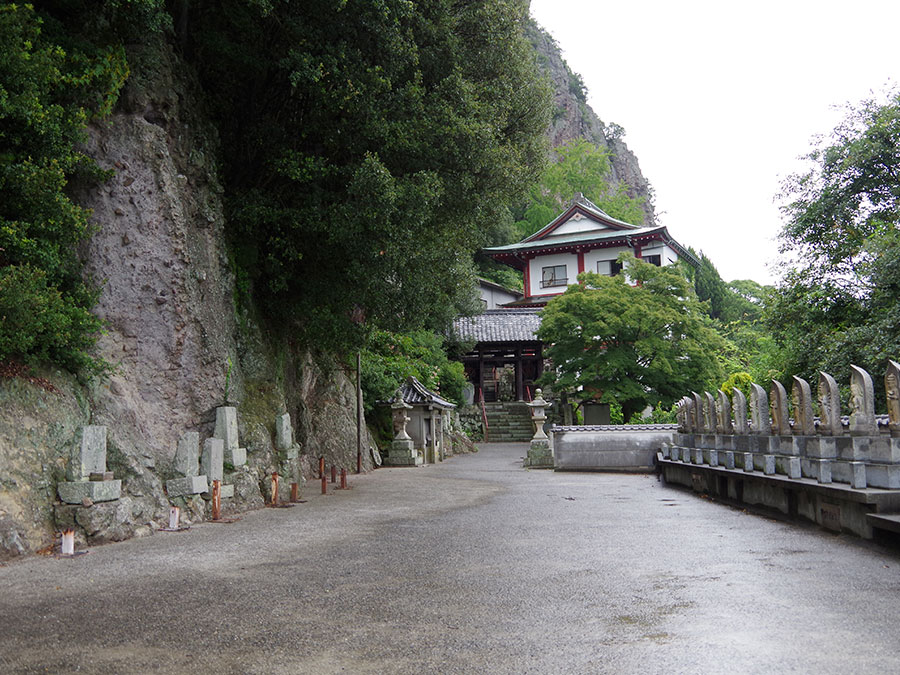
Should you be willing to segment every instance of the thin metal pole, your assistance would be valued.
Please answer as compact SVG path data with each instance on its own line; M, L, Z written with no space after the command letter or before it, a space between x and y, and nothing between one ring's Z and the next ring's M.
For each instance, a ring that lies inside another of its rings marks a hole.
M361 351L357 351L357 358L356 379L357 399L357 473L361 473L362 443L362 402L361 379Z

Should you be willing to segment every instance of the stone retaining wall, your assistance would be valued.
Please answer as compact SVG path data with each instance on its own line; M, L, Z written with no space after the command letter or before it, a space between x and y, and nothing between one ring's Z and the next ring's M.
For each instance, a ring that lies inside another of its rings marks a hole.
M554 453L554 469L561 470L604 471L646 472L653 470L657 452L664 443L672 443L678 426L673 424L642 425L553 426L551 430Z

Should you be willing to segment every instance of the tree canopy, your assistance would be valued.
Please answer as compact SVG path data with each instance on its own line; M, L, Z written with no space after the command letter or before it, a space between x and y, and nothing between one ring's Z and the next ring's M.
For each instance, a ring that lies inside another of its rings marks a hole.
M575 193L580 192L610 216L635 225L642 225L644 220L643 199L630 197L623 184L613 184L610 177L611 169L608 152L584 139L577 139L555 149L557 158L545 170L536 184L531 187L527 200L520 209L521 217L516 223L516 235L520 239L532 234L553 220L568 204Z
M781 234L782 251L788 256L785 272L768 306L767 323L785 354L788 370L811 378L819 368L831 372L839 381L848 379L851 362L875 372L882 370L887 359L900 355L900 145L900 93L894 91L882 103L870 100L848 109L845 120L807 156L811 168L786 180L783 187L782 208L786 221Z
M240 272L248 277L262 305L304 317L299 327L314 339L326 333L334 346L350 336L348 316L357 308L371 324L393 329L440 325L475 299L471 254L484 243L483 233L504 218L507 206L535 179L546 158L543 132L549 120L549 86L537 73L534 55L523 36L524 4L512 0L412 3L401 0L311 0L301 3L250 3L240 0L191 4L187 25L188 51L210 93L224 144L230 242Z
M562 295L551 300L543 311L539 338L550 345L546 352L554 365L554 371L544 376L557 390L582 391L585 397L607 402L617 401L622 405L626 419L649 404L667 407L691 389L718 387L724 378L724 370L717 357L726 351L725 341L713 328L688 280L678 266L658 267L623 253L627 273L609 277L588 272L579 275L579 284L570 286Z

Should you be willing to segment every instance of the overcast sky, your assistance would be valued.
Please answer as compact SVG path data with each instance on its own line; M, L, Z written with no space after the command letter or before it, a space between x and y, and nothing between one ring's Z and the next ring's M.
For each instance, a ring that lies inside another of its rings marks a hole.
M626 0L531 0L532 15L557 40L571 69L581 74L588 89L590 105L605 123L618 122L626 131L625 139L655 190L659 220L680 243L706 252L726 281L747 278L771 284L778 274L768 264L776 260L780 216L775 199L783 178L804 166L797 158L810 149L813 135L829 133L843 117L843 104L877 96L896 84L900 57L900 0L726 2Z

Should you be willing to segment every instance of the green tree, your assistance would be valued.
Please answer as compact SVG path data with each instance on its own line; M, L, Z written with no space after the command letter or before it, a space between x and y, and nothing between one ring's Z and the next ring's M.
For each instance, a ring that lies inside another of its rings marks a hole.
M186 47L211 98L224 144L229 238L235 259L267 313L294 316L302 337L338 348L359 339L348 318L357 308L370 324L390 329L441 325L459 311L473 309L474 273L470 255L485 242L482 233L507 218L506 205L520 196L542 168L546 153L543 131L549 120L549 86L537 74L533 53L522 35L525 7L515 0L408 2L404 0L309 0L301 3L224 0L218 3L190 3Z
M556 149L557 160L547 167L540 179L530 190L527 201L520 210L522 215L516 223L517 234L520 239L532 234L553 220L565 207L577 191L582 193L610 216L632 224L641 225L644 219L643 198L630 198L624 185L620 183L614 185L610 179L611 166L608 152L583 139L577 139Z
M92 373L104 365L87 355L101 326L100 321L90 313L97 291L83 280L75 246L89 235L88 213L70 200L66 189L73 178L99 175L94 164L76 148L91 116L108 114L128 73L122 49L116 46L74 45L67 50L44 30L45 21L28 5L6 4L0 8L0 213L0 360L15 356L31 362L48 360L71 369Z
M539 337L548 344L547 355L554 365L554 371L545 375L545 383L570 391L583 391L585 396L606 402L619 401L627 419L651 403L667 408L691 389L715 387L724 379L724 369L717 357L727 351L724 339L716 332L684 275L677 266L657 267L624 254L620 258L627 266L627 274L610 277L589 273L579 275L579 283L548 303L543 313Z
M830 372L842 382L848 379L851 362L877 373L883 369L887 359L900 355L900 215L900 93L893 91L883 103L870 100L851 108L843 122L808 155L810 170L790 177L783 185L782 210L786 220L781 235L782 251L789 256L783 276L767 306L766 320L784 354L784 376L798 374L812 379L820 368Z
M463 391L466 381L462 363L449 361L441 337L427 330L420 330L403 333L375 330L370 334L366 346L361 352L362 361L361 380L367 409L371 411L378 401L385 401L393 395L399 385L410 376L416 377L423 385L455 403L462 404Z

